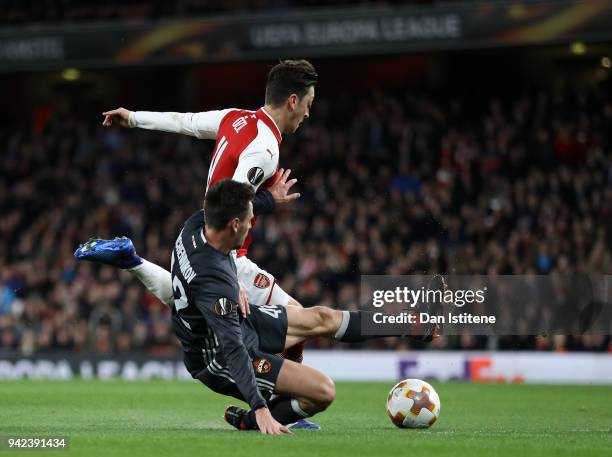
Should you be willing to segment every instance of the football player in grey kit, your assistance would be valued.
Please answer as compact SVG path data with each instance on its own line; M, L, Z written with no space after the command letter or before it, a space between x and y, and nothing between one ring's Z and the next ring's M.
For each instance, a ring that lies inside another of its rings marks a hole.
M328 376L312 368L278 356L284 349L316 337L326 337L344 342L359 342L373 337L361 335L361 319L365 312L357 311L348 312L317 306L308 309L275 305L250 307L241 294L232 250L242 245L251 227L254 191L250 185L230 180L221 180L208 189L203 211L198 211L185 222L172 251L171 270L174 297L173 328L183 347L185 365L192 376L216 392L244 400L250 405L249 411L232 405L226 409L225 420L240 430L258 429L265 434L278 434L290 432L286 425L311 416L327 408L335 398L334 383ZM435 336L434 324L421 329L412 338L428 341ZM411 335L413 329L407 324L405 335Z

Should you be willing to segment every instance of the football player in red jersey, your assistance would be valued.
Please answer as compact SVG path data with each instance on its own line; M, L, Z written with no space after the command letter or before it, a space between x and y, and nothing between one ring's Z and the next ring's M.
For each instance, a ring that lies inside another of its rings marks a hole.
M274 66L269 72L266 85L264 106L256 111L233 108L193 113L131 111L124 108L117 108L103 113L103 126L110 127L115 123L124 127L173 132L216 141L207 179L207 188L221 179L230 179L250 184L257 193L253 203L255 217L273 212L277 205L286 204L298 198L300 193L288 193L297 180L289 178L290 170L279 170L279 147L282 141L282 134L293 134L308 116L315 97L315 87L318 77L315 68L307 60L285 60ZM131 272L160 300L172 307L174 303L171 276L169 271L138 256L131 241L126 237L111 240L93 239L80 246L74 254L77 259L94 261L115 266ZM275 305L302 306L277 284L273 275L259 267L246 256L251 239L250 232L242 248L235 251L237 272L242 289L242 299L256 306ZM303 356L303 344L301 343L286 351L285 357L301 363Z

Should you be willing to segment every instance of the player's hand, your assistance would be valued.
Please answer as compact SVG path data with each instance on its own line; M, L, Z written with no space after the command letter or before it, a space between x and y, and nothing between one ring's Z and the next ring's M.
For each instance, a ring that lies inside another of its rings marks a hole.
M266 434L277 435L285 433L292 433L286 426L282 425L274 419L267 407L257 409L255 412L256 420L259 429L261 433Z
M108 127L112 126L113 122L117 122L120 126L124 127L128 127L128 122L130 111L126 109L121 107L116 109L104 112L102 114L104 118L102 126Z
M291 194L288 193L290 189L297 181L297 179L288 180L291 171L290 169L286 170L281 169L279 170L280 178L268 189L272 195L276 204L285 204L295 200L301 196L300 192Z
M240 285L239 298L239 308L241 313L244 318L246 318L249 313L250 315L250 308L247 295L245 290L242 285Z

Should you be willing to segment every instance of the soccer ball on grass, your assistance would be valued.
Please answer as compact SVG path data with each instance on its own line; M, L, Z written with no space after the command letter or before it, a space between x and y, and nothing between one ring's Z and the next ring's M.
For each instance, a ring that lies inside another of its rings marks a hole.
M436 421L440 413L440 400L438 394L430 384L424 381L416 379L406 379L396 384L391 390L387 399L387 413L393 424L400 428L428 428Z

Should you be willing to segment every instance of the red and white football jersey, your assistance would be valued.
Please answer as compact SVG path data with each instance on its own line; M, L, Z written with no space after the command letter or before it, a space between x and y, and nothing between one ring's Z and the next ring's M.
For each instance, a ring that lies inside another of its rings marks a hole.
M279 146L282 140L281 132L275 122L263 108L256 111L237 109L218 110L195 113L158 113L142 111L130 113L129 125L133 127L174 132L191 135L201 139L217 139L207 179L207 187L222 179L230 179L251 184L256 191L260 186L268 187L275 181L279 160ZM245 256L252 239L250 232L243 246L238 252L238 256Z
M224 110L225 114L220 120L216 136L216 144L208 174L207 187L222 179L230 178L241 182L250 183L256 190L274 176L278 168L279 146L282 140L281 134L273 120L262 108L255 112L244 110Z
M267 187L274 183L278 176L279 148L282 139L280 131L272 118L262 109L255 111L232 109L194 113L129 111L128 126L132 127L190 135L200 139L215 139L216 143L207 180L207 187L222 179L229 178L252 185L256 191L261 186ZM252 239L250 232L244 245L237 253L236 264L238 277L248 296L250 304L262 306L272 304L286 305L292 298L277 285L272 274L260 268L246 257L247 249Z
M282 140L281 134L274 121L262 108L255 112L244 110L231 110L220 121L216 139L215 148L208 174L207 187L222 179L230 178L234 180L251 184L257 190L260 186L267 187L274 182L279 162L279 145ZM237 256L245 256L252 241L252 236L250 231L242 247L238 250Z

